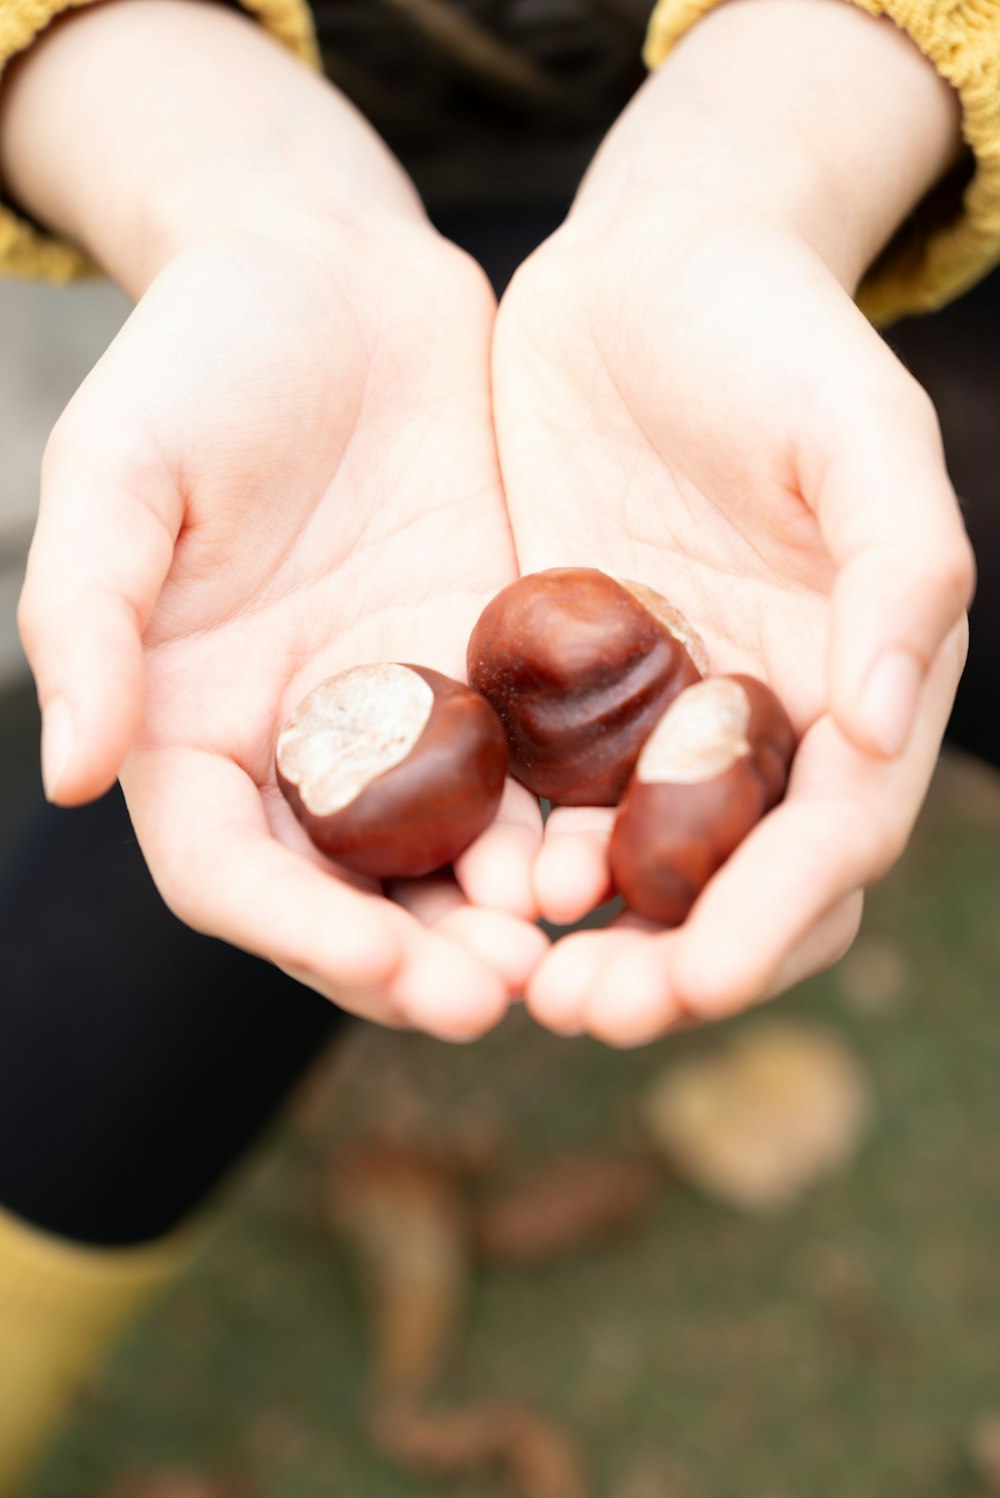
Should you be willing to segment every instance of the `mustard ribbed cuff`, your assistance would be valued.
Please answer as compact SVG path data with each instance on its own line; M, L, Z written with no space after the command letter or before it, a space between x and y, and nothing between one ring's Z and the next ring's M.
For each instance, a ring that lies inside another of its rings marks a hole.
M80 249L43 233L0 202L0 274L41 279L60 283L101 272ZM0 0L0 74L5 63L29 46L34 39L59 14L91 3L95 0ZM261 21L267 30L312 68L320 65L311 11L305 0L240 0L244 9Z
M934 310L965 291L1000 262L1000 0L849 0L873 16L886 16L907 33L958 94L962 105L963 135L975 158L975 173L965 189L959 215L946 225L895 243L861 284L857 302L872 320L884 324L908 314ZM644 57L649 68L658 68L680 37L721 0L658 0L648 28Z
M6 1498L41 1453L117 1337L135 1314L185 1267L193 1255L200 1234L187 1230L157 1244L121 1250L87 1248L50 1236L0 1211L0 1498Z

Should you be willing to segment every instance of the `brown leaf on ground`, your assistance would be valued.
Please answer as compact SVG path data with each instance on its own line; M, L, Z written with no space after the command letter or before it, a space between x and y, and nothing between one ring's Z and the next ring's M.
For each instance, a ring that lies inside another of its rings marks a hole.
M970 1453L976 1476L982 1483L987 1494L1000 1494L1000 1413L982 1419L974 1430L970 1442Z
M902 1006L910 978L910 964L904 951L898 942L880 936L862 937L835 969L835 979L841 998L848 1007L860 1015L877 1018L896 1014Z
M371 1417L372 1439L380 1451L398 1465L421 1476L443 1479L472 1476L496 1469L506 1472L516 1498L588 1498L590 1490L584 1477L580 1455L570 1436L543 1414L519 1403L484 1400L457 1410L426 1410L396 1403L377 1407Z
M487 1262L524 1267L542 1264L588 1248L631 1229L647 1214L663 1188L663 1174L649 1162L623 1157L579 1155L545 1162L484 1202L476 1213L474 1232L477 1251Z
M812 1026L771 1021L757 1024L662 1072L646 1096L642 1111L651 1140L678 1172L703 1191L751 1213L767 1213L787 1206L819 1180L846 1166L858 1147L870 1114L868 1086L856 1060L835 1034Z
M330 1225L349 1242L372 1318L373 1378L378 1391L413 1395L429 1388L437 1379L453 1347L467 1290L470 1251L465 1213L453 1177L434 1162L414 1152L386 1146L362 1146L336 1162L330 1173L326 1199Z
M131 1475L122 1479L109 1494L109 1498L253 1498L253 1491L243 1479L212 1477L189 1472L176 1471L157 1474Z

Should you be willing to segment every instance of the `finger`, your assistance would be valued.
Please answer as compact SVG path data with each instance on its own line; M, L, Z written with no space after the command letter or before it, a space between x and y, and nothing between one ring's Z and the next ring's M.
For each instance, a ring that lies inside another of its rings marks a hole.
M616 944L603 963L596 980L584 998L582 1023L594 1037L616 1047L635 1046L649 1042L681 1019L684 1012L670 981L671 956L677 939L675 932L648 933L633 931Z
M859 932L864 908L864 892L859 890L847 895L822 917L784 961L760 997L763 1001L775 998L815 975L825 971L841 960L852 946Z
M528 980L549 948L548 939L536 925L504 912L470 906L457 884L445 878L395 882L387 892L426 925L447 936L491 968L500 977L510 997L522 995Z
M150 871L166 903L185 924L289 969L323 976L339 990L384 991L404 960L401 921L388 903L348 885L273 839L256 785L236 764L215 754L191 748L172 748L130 755L122 779L130 814Z
M583 1001L583 1025L596 1038L616 1047L644 1045L668 1031L688 1024L691 1018L680 997L681 989L673 974L673 963L681 942L678 932L636 934L631 941L620 943L601 965L598 978ZM837 962L854 942L860 923L864 896L855 891L822 916L785 960L765 991L755 997L763 1002Z
M441 927L428 931L415 921L406 934L403 965L388 987L389 998L402 1010L411 1025L442 1040L459 1043L475 1040L496 1026L508 1011L509 999L506 983L490 962L478 954L468 940L459 941Z
M259 791L252 780L234 763L214 754L186 747L132 754L122 778L130 811L151 872L167 904L190 926L275 962L346 1008L374 1020L415 1025L450 1039L466 1039L492 1026L504 1011L508 997L498 977L455 943L423 928L413 916L384 899L355 890L278 843L270 833Z
M806 499L814 504L822 533L837 570L832 595L829 677L830 704L838 724L852 741L868 752L891 756L902 752L911 731L923 678L940 645L962 617L972 598L975 571L973 557L947 471L936 417L927 397L893 361L885 386L862 402L855 387L828 427L828 460L807 467L803 486Z
M953 697L961 645L958 633L942 650L924 686L917 724L906 753L896 760L879 760L855 748L828 716L814 725L800 745L785 801L759 824L707 886L678 935L671 976L682 1005L697 1017L714 1018L738 1010L772 987L779 972L815 925L850 893L881 878L902 853L927 790Z
M496 819L454 863L455 876L471 904L534 920L539 913L532 884L532 868L542 837L541 809L537 798L516 782L508 779Z
M440 920L434 929L462 946L499 976L509 997L522 997L531 976L549 949L549 943L544 933L537 927L505 913L464 906L454 910Z
M367 1019L385 1028L403 1030L412 1028L401 1012L395 1010L386 1002L375 999L366 989L353 990L345 985L334 985L310 969L274 964L290 978L358 1018Z
M525 996L527 1009L540 1024L558 1034L571 1035L580 1033L584 1027L587 997L599 979L602 971L621 947L636 940L634 931L601 930L572 933L560 939L546 955L529 981Z
M562 807L553 810L546 823L544 839L535 860L533 883L538 909L548 921L566 926L580 919L611 897L612 890L607 853L615 813L613 808Z
M88 401L93 423L85 429L79 415L54 431L43 463L40 511L18 613L20 636L37 685L43 720L42 753L43 780L48 798L64 805L79 804L102 793L113 783L138 727L142 704L142 635L171 562L175 537L181 521L181 499L173 486L151 473L145 482L125 473L117 452L106 444L107 425Z
M449 934L426 930L404 911L396 910L406 923L399 931L401 958L397 972L379 988L346 986L340 978L314 968L284 969L340 1007L378 1023L394 1027L416 1029L446 1042L463 1043L480 1038L503 1019L510 1001L502 979L471 948L470 943L456 941ZM381 900L377 902L391 912L394 908Z

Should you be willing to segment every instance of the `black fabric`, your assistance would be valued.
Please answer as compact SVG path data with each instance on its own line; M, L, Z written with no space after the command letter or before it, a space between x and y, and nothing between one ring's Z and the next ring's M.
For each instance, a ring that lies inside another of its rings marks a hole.
M337 1010L269 965L186 929L162 905L139 851L118 790L91 807L67 812L40 806L4 856L0 870L0 1203L29 1222L70 1239L100 1245L136 1244L160 1237L198 1206L263 1128L295 1079L346 1019Z
M571 194L598 144L646 75L640 55L653 0L489 0L395 0L389 5L359 5L353 0L314 0L313 8L325 72L371 122L403 164L431 212L547 204Z

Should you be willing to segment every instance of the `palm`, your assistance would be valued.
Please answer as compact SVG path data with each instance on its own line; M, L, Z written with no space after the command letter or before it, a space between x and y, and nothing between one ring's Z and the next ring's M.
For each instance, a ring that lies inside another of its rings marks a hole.
M186 505L171 567L146 634L149 692L145 745L197 744L260 766L259 784L267 784L276 717L319 677L358 661L411 656L461 675L462 633L487 598L513 576L513 561L490 433L483 353L489 330L489 306L477 282L442 305L440 277L415 297L425 320L386 306L379 336L364 328L322 266L290 263L270 298L287 289L289 306L276 308L263 345L255 321L255 282L229 288L225 320L212 323L211 344L225 349L224 364L188 339L175 364L187 384L183 400L168 401L152 438L169 474L185 468ZM166 293L184 303L192 294L183 268ZM176 325L155 305L142 309L169 329ZM258 372L280 370L277 391ZM203 368L208 376L201 387L189 377Z
M360 903L339 912L323 908L331 881L277 793L272 763L276 727L310 686L347 665L374 660L414 660L461 677L467 634L482 605L515 574L489 419L487 355L493 307L478 277L428 236L430 250L412 258L405 286L389 277L360 293L319 257L283 253L279 268L231 256L221 278L210 250L175 263L147 297L106 361L105 379L128 369L133 341L160 378L153 398L141 396L128 416L138 436L130 481L145 490L158 523L177 533L169 570L147 630L143 730L122 776L141 842L168 898L189 920L266 953L335 996L387 1017L366 998L372 935ZM479 1027L475 975L461 968L472 998L463 1024L461 993L423 994L408 1004L406 975L397 982L396 1016L460 1031ZM360 923L370 938L338 965L357 972L357 994L324 971L323 942L302 931L305 908L326 922ZM467 945L491 950L500 944L494 927L470 921L454 887L401 893L421 913L445 914ZM505 916L506 975L514 986L538 955L537 934ZM470 882L488 885L503 839L503 825L478 848ZM412 944L411 916L376 902L385 933ZM513 797L509 819L531 837L531 802ZM212 317L200 326L186 310L204 300L206 283L213 289ZM445 965L439 946L437 972L445 989Z
M815 519L794 487L791 434L782 429L787 411L791 371L779 368L772 342L773 368L745 367L746 328L733 326L731 362L726 344L728 312L745 324L745 310L713 298L710 326L671 311L698 302L679 284L666 305L662 290L630 275L624 295L606 274L598 284L579 255L559 256L555 296L550 265L529 265L503 307L495 354L499 440L521 570L604 556L609 569L657 583L688 615L707 639L715 670L752 669L774 681L802 729L821 709L827 606L834 571ZM658 325L676 330L662 341L649 325L654 306ZM729 366L732 379L721 389L716 369ZM713 348L710 367L703 352L706 341Z

